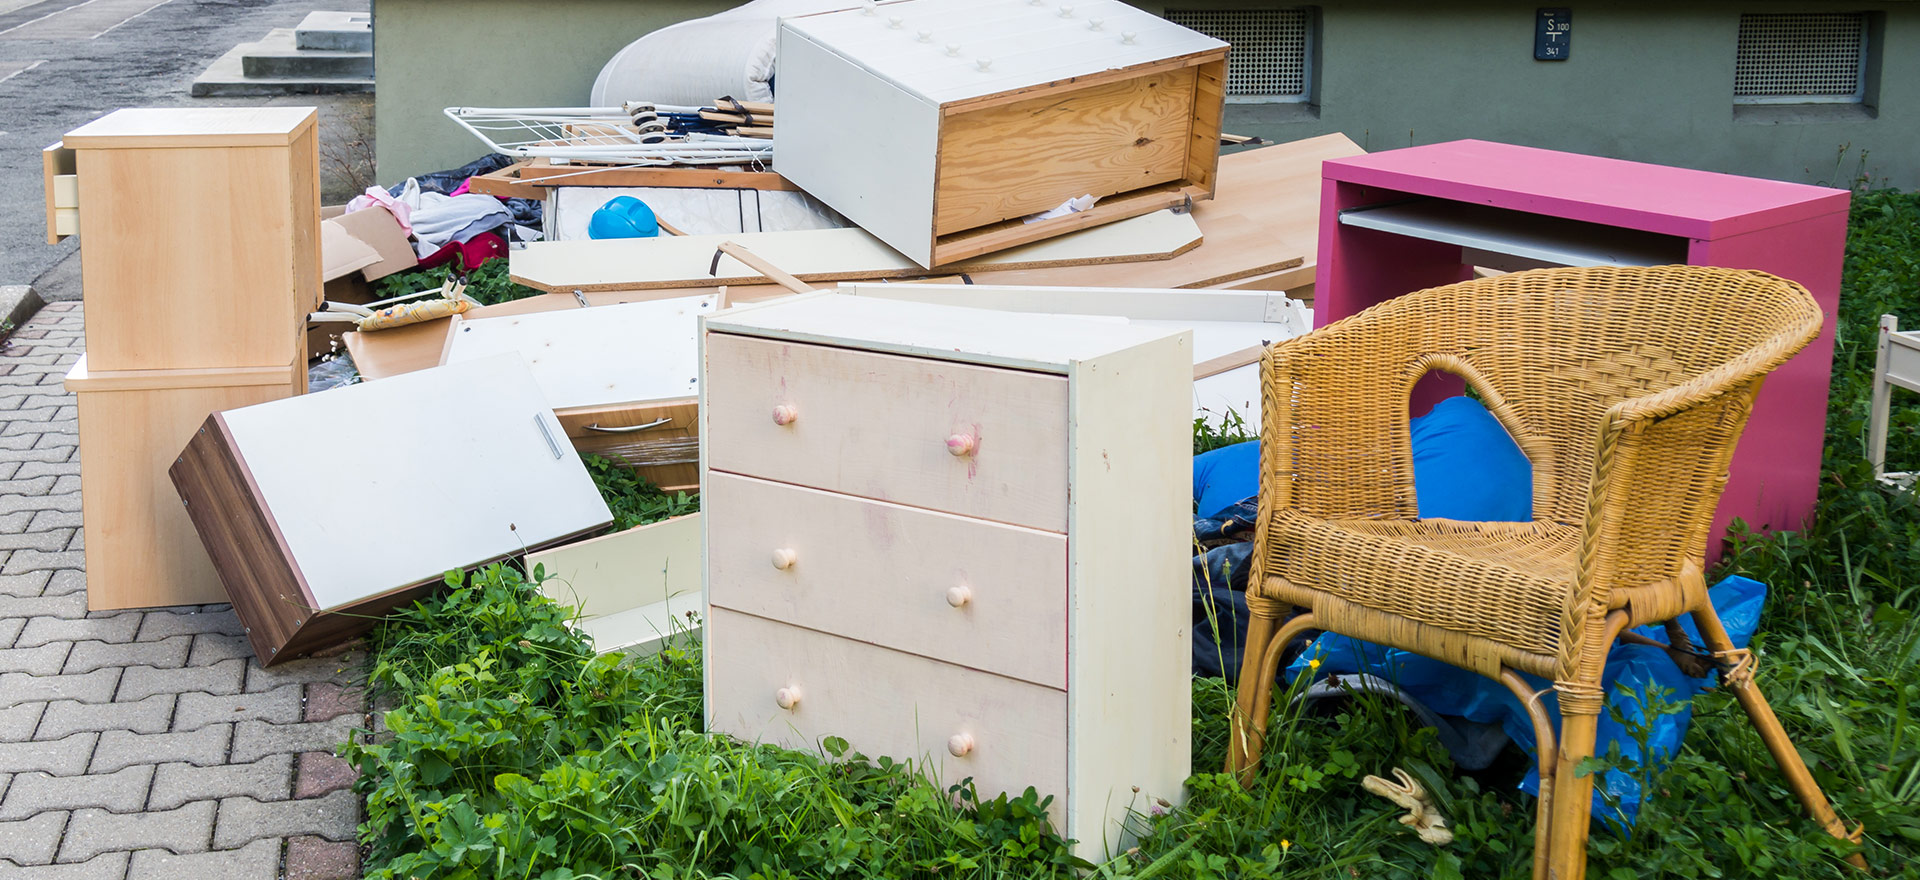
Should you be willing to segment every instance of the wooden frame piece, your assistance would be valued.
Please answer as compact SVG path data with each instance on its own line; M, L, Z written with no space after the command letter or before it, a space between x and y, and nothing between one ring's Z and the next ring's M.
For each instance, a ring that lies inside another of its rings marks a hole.
M74 151L65 147L63 142L56 142L42 150L46 221L46 240L48 244L56 244L79 231L77 160Z
M524 161L484 176L493 185L545 188L560 186L703 188L746 189L765 191L800 191L799 187L773 171L748 171L711 168L660 166L623 166L580 164L554 164L550 159L538 158Z

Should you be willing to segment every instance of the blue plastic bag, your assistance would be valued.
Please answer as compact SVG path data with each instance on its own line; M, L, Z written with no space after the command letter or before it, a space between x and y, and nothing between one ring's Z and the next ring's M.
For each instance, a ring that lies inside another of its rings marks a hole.
M1439 714L1459 716L1473 721L1501 723L1507 734L1531 755L1537 754L1532 723L1518 699L1503 685L1486 677L1412 653L1382 647L1328 632L1302 652L1286 670L1287 680L1309 670L1310 660L1320 660L1315 677L1337 674L1370 673L1392 682ZM1678 750L1691 721L1691 699L1717 681L1717 672L1702 680L1686 676L1663 650L1648 645L1616 645L1609 654L1603 675L1608 710L1616 710L1631 723L1645 724L1640 696L1654 686L1674 691L1665 699L1684 708L1653 719L1648 743L1655 766L1663 766ZM1748 578L1727 577L1709 591L1710 600L1737 647L1745 647L1757 627L1768 587ZM1623 831L1634 822L1643 797L1636 780L1626 773L1612 769L1596 781L1591 812ZM1598 720L1595 754L1604 756L1616 742L1623 758L1638 763L1647 760L1628 731L1605 710ZM1558 703L1549 681L1524 675L1535 687L1549 689L1541 700L1558 730ZM1530 771L1519 787L1535 796L1539 795L1538 769ZM1664 628L1649 625L1634 631L1665 643ZM1694 646L1703 643L1689 616L1681 622Z

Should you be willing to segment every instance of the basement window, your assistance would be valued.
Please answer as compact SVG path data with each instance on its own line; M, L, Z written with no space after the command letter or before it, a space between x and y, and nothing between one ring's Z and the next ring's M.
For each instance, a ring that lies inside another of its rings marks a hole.
M1311 99L1312 36L1313 16L1310 8L1262 8L1218 10L1194 9L1166 9L1165 19L1230 44L1226 98L1227 103L1308 103Z
M1784 13L1780 14L1743 14L1740 19L1735 71L1734 100L1735 105L1799 104L1861 104L1866 98L1869 26L1865 13Z

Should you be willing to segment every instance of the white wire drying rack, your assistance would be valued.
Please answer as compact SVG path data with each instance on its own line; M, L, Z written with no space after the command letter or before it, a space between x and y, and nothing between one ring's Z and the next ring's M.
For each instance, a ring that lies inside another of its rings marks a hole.
M446 108L443 113L497 153L512 157L634 165L705 165L766 163L772 160L773 140L702 132L681 134L670 131L669 118L680 116L696 117L703 108L630 102L620 107Z

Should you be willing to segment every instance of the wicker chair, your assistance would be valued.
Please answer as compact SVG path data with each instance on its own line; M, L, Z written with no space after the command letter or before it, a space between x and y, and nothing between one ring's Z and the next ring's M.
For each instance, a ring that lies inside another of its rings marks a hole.
M1702 568L1710 527L1735 447L1764 376L1817 337L1823 315L1802 286L1759 272L1675 266L1536 270L1414 292L1269 349L1264 355L1260 508L1248 598L1253 611L1227 769L1250 783L1257 772L1281 646L1306 629L1328 630L1419 653L1495 678L1527 705L1538 738L1541 784L1534 876L1583 877L1592 781L1574 770L1594 749L1603 662L1612 643L1629 627L1665 621L1675 657L1697 675L1717 664L1805 808L1834 835L1850 839L1752 680L1753 655L1734 647L1709 603ZM1532 522L1470 522L1418 518L1405 403L1416 380L1433 369L1461 376L1529 456L1534 474ZM1563 722L1558 743L1547 712L1520 671L1553 680ZM1694 653L1674 619L1691 612L1710 653ZM1303 612L1279 625L1290 606Z

